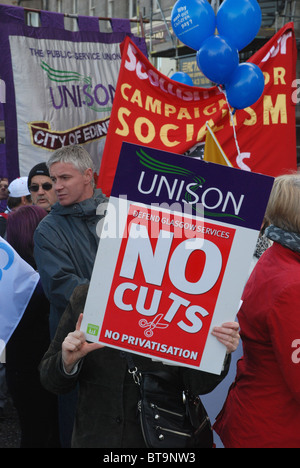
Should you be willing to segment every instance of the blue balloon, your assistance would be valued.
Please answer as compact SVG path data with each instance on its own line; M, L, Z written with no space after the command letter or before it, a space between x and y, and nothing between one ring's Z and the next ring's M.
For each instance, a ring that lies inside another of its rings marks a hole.
M171 77L171 79L180 83L191 86L195 86L194 85L192 78L187 74L183 72L175 72Z
M243 63L238 66L229 84L225 86L228 101L231 106L236 109L244 109L252 105L259 100L263 93L265 85L264 75L263 74L259 67L251 63Z
M213 82L219 84L223 84L229 81L230 78L239 64L239 57L238 50L230 45L223 36L210 36L203 44L197 54L197 63L199 68L206 77Z
M257 0L225 0L220 7L217 14L217 27L219 34L224 36L239 50L241 50L254 40L261 26L262 20L262 12Z
M216 27L216 17L213 8L207 0L179 0L174 6L171 17L172 26L175 34L180 41L194 50L199 50L203 42L209 37L214 34Z

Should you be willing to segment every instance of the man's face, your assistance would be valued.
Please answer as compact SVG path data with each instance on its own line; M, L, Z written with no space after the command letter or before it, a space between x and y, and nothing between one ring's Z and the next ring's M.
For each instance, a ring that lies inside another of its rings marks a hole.
M37 175L32 178L30 187L30 191L33 204L39 206L47 211L50 211L52 206L57 202L57 197L55 192L53 183L50 177L43 175Z
M50 168L50 174L59 203L63 206L67 206L84 201L85 200L92 197L93 193L93 189L91 182L93 179L93 173L92 169L87 169L83 175L72 163L66 163L56 162Z
M8 179L4 178L2 179L0 179L0 200L6 200L8 197Z

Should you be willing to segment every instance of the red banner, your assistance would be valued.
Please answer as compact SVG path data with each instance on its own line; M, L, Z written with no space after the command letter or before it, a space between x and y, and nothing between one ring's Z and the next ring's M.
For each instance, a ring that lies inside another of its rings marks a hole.
M296 138L295 107L292 84L296 77L296 67L297 53L293 23L289 23L249 60L261 68L265 77L265 88L263 96L252 106L236 112L234 118L240 152L238 153L228 106L225 95L216 87L207 89L187 86L176 82L159 73L132 42L127 38L123 44L123 52L121 68L105 147L101 165L98 183L106 195L110 195L122 143L125 141L179 154L183 154L205 141L206 135L206 122L209 122L227 156L234 167L266 175L277 176L291 170L296 170Z

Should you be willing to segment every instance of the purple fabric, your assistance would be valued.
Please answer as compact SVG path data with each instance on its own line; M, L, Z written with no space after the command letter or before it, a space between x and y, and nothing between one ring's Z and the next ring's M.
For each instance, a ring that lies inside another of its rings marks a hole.
M89 31L100 32L99 21L98 17L83 16L79 16L78 19L78 26L80 31Z
M0 178L7 178L8 176L6 166L6 145L4 144L0 144Z
M0 203L0 213L4 213L6 211L7 207L7 200L1 200Z
M131 33L131 25L129 20L127 19L112 19L110 20L113 32L120 32Z
M41 11L40 18L41 22L41 26L45 28L53 28L64 29L64 14L45 11Z

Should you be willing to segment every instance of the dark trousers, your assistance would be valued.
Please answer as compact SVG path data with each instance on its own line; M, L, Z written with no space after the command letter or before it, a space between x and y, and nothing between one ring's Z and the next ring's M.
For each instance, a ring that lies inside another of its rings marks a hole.
M57 397L44 389L41 384L38 372L22 372L6 368L7 385L19 418L21 430L21 448L56 448L60 447L59 439L58 418L58 410Z

